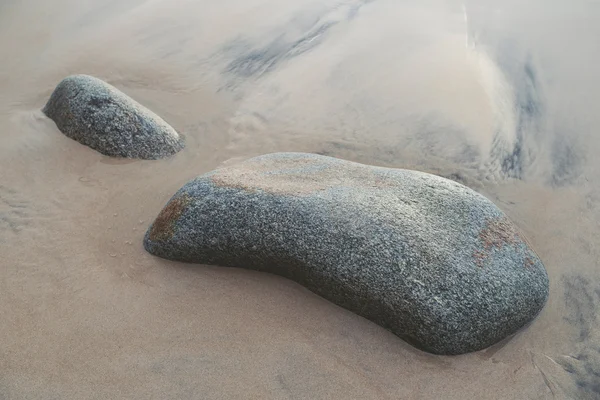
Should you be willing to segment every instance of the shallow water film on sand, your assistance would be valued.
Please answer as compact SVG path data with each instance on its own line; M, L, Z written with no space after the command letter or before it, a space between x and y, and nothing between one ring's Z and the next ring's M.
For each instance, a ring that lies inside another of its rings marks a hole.
M600 112L599 31L600 3L594 1L310 0L109 0L5 0L0 3L0 251L0 399L146 399L150 398L211 399L249 398L264 399L600 399L600 161ZM281 277L239 269L176 263L154 257L143 250L143 235L170 197L190 179L221 166L229 166L257 155L282 151L315 153L378 166L413 169L433 173L468 186L493 201L515 223L546 266L550 282L549 300L536 320L513 337L483 351L455 357L437 356L421 352L382 328ZM186 139L184 150L162 160L131 160L107 157L63 135L41 111L58 82L72 74L88 74L104 80L159 115Z

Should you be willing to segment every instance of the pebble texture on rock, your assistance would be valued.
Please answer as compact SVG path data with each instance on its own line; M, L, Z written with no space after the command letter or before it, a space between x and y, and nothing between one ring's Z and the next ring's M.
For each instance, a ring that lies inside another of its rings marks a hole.
M543 307L548 295L548 277L542 263L507 216L485 197L464 186L449 180L421 172L374 167L317 155L298 153L277 153L254 158L234 166L218 169L192 180L175 194L146 233L144 244L149 253L172 260L246 268L278 274L298 282L317 294L386 328L422 350L439 354L459 354L483 349L513 334L536 316Z
M152 112L112 86L96 78L85 75L74 75L66 78L57 86L43 110L45 114L55 122L59 130L67 136L88 146L107 156L144 159L158 159L173 155L184 147L183 141L179 134L162 119Z

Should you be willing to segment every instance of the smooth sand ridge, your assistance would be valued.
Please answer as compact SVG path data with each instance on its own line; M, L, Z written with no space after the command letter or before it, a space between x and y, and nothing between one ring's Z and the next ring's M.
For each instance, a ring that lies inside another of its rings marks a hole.
M0 399L70 399L227 398L324 399L506 399L599 398L596 373L600 370L598 239L599 178L597 160L599 117L594 108L600 87L593 20L599 11L591 5L529 3L469 3L372 1L158 1L87 2L4 1L0 6L0 256ZM251 156L278 151L299 151L325 154L373 165L418 169L453 178L490 197L519 227L546 265L552 286L548 303L534 323L507 341L481 352L455 357L439 357L420 352L383 329L316 296L292 282L274 276L235 269L173 263L150 256L142 248L143 233L173 193L192 177ZM85 73L104 79L163 118L186 137L186 148L175 157L154 162L110 159L62 135L40 111L59 80L73 73Z

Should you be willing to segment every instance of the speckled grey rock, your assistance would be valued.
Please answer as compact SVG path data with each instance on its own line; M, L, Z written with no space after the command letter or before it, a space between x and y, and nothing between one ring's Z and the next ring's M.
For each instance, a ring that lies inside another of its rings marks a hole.
M67 136L108 156L145 159L157 159L171 156L183 148L183 141L179 134L163 120L155 114L112 86L96 78L85 75L74 75L63 79L55 89L43 110L45 114L55 122L59 130Z
M192 180L175 194L146 233L144 244L149 253L172 260L247 268L281 275L302 284L315 293L384 327L423 350L439 354L459 354L483 349L511 335L534 318L542 308L548 295L548 279L544 266L505 214L483 196L456 182L421 172L373 167L323 156L299 153L277 153L254 158L237 165L216 170Z

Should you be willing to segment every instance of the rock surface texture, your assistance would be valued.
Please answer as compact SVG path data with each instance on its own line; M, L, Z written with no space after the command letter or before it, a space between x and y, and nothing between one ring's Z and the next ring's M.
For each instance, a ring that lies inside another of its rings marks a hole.
M426 173L368 166L323 156L299 153L277 153L254 158L234 166L218 169L192 180L175 194L146 233L144 244L149 253L172 260L246 268L278 274L298 282L317 294L386 328L420 349L437 354L459 354L483 349L511 335L533 319L540 312L548 296L548 278L543 264L507 216L485 197L458 183Z
M106 156L146 159L158 159L173 155L184 147L182 138L174 129L158 116L109 84L91 76L83 75L75 75L64 78L55 89L43 110L45 114L55 122L60 131L69 137L96 150Z

